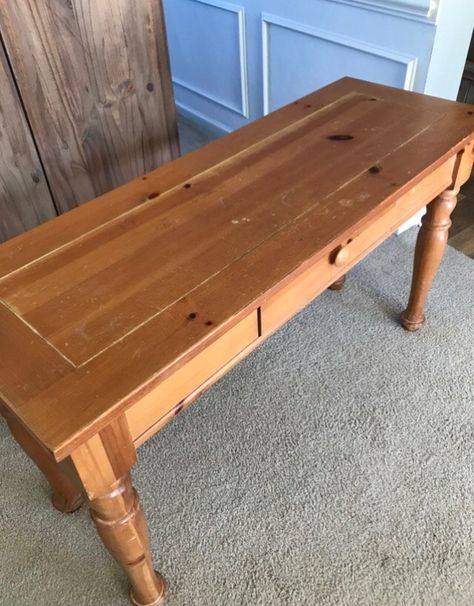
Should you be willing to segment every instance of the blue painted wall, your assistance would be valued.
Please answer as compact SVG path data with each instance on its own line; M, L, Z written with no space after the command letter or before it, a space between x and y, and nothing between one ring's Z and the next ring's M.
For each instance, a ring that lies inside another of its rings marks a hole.
M474 0L291 0L241 0L237 3L220 0L164 0L176 101L182 111L220 131L230 131L282 105L343 76L348 75L450 98L456 97L474 20Z

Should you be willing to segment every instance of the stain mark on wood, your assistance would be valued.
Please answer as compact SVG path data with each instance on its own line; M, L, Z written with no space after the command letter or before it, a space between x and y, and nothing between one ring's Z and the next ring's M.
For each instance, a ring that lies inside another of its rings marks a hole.
M196 312L192 312L188 315L188 319L192 320L196 319L198 314Z
M377 174L381 172L381 167L377 166L373 165L375 166L371 166L368 170L369 173L373 174Z
M354 139L354 136L353 136L349 134L334 134L336 135L331 135L327 137L328 140L337 141L346 141Z

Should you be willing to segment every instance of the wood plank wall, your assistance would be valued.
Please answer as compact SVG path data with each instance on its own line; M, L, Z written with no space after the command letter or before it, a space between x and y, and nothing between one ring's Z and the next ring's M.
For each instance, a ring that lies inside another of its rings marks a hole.
M35 206L38 222L53 215L53 203L60 212L64 212L176 157L179 153L174 101L171 82L163 14L160 1L154 0L115 0L111 3L92 0L18 0L0 3L0 31L50 188L50 197L43 191L44 200ZM16 230L8 226L2 230L3 239L35 223L25 219ZM11 121L14 111L2 101L3 121ZM28 203L15 196L8 204L20 209ZM43 174L36 167L35 172L40 178L37 189L44 184ZM30 179L31 171L19 170L25 179ZM8 212L8 224L14 222L15 213Z
M14 236L56 215L54 204L50 194L36 149L21 106L3 47L0 44L0 211L0 241Z

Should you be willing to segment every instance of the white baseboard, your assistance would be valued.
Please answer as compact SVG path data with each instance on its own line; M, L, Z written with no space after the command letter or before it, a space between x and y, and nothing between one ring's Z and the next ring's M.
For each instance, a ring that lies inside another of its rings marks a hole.
M396 232L397 236L401 234L412 227L419 226L421 225L421 220L426 212L426 208L424 208L418 212L406 222L398 228Z
M176 101L176 105L178 113L195 122L202 125L218 137L232 132L232 129L222 123L212 119L197 111L192 109L185 105Z

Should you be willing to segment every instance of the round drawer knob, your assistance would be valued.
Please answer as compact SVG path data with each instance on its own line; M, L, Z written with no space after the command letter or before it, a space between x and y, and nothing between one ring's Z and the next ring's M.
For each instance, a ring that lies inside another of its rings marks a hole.
M341 267L346 264L349 259L350 253L349 249L346 247L341 247L337 253L334 259L334 263L337 267Z

